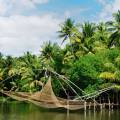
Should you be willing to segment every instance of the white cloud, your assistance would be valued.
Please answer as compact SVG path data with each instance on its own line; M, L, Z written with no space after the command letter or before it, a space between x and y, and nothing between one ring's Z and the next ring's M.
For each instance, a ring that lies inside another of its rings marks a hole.
M9 8L9 4L6 4L8 3L3 0L0 0L0 15L4 15L7 11Z
M107 20L112 19L112 13L113 13L117 12L120 8L120 0L98 0L103 6L103 8L100 14L99 13L100 18L98 19L103 20Z
M34 10L38 7L35 5L40 4L38 5L43 4L50 2L49 1L49 0L0 0L0 15L6 15L21 14L27 12L31 10Z
M50 1L46 0L31 0L33 3L38 4L48 3Z
M1 17L0 18L0 51L5 54L20 55L24 53L26 51L31 51L35 53L38 53L43 42L57 38L56 33L56 32L61 21L60 19L55 17L55 16L50 15L34 16L27 16L17 15L19 16Z
M104 5L105 5L107 0L98 0L98 2Z

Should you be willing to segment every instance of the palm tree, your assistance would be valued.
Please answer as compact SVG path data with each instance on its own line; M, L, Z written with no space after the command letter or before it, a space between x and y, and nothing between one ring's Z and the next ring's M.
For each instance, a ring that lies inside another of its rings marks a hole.
M106 23L109 25L110 25L109 31L110 30L112 32L110 38L109 44L108 47L116 46L119 47L120 45L120 10L118 10L118 12L114 14L113 13L114 21L110 21Z
M95 29L95 27L96 29L95 24L87 22L85 22L82 26L83 40L86 38L91 37L94 35Z
M54 58L54 53L56 49L56 45L51 43L50 41L48 42L47 42L42 46L42 50L39 52L41 52L41 56L43 64L47 66L49 65L50 66L53 61L54 63L53 56Z
M96 30L94 36L95 41L94 44L94 49L93 47L94 51L94 52L101 51L99 50L104 50L108 48L108 42L110 34L109 33L107 29L107 27L105 23L101 23L97 25Z
M63 64L64 55L63 51L56 43L52 44L51 42L47 42L43 47L42 45L41 55L41 59L43 60L41 60L43 64L46 68L51 68L55 70L57 73L59 71L60 72L62 68Z
M2 68L1 66L2 74L2 81L3 79L2 83L4 84L4 87L8 88L10 91L11 87L11 84L10 83L12 80L14 76L10 74L10 72L13 68L14 58L10 56L6 56L8 57L5 57L2 63ZM6 81L4 80L7 79L9 80ZM10 79L8 79L8 78L9 78Z
M71 49L70 50L69 52L73 55L72 59L73 57L75 60L76 57L74 47L75 42L77 41L78 43L79 39L79 32L78 27L79 26L75 25L75 22L69 18L61 25L61 29L62 30L58 31L59 35L59 38L63 38L62 44L63 43L67 40L69 40L70 45L69 45Z
M96 36L97 40L103 43L103 44L107 44L108 42L108 35L109 37L106 24L102 23L100 23L97 27Z
M61 29L62 30L58 31L60 39L61 38L63 38L62 44L63 43L68 39L69 39L70 43L72 43L71 39L72 35L73 37L75 33L74 33L77 28L76 27L74 21L69 18L61 25Z
M94 36L96 28L95 24L87 22L85 22L82 26L82 33L81 46L83 49L84 50L88 53L89 52L94 52L92 50L93 48Z
M19 61L15 64L17 64L16 67L17 68L19 73L20 73L20 79L19 81L15 81L16 85L17 83L18 89L18 90L27 91L28 91L32 92L37 90L38 88L39 90L42 84L41 79L43 75L41 70L42 68L42 66L40 58L37 56L33 55L29 52L27 52L24 56L20 57L17 61Z

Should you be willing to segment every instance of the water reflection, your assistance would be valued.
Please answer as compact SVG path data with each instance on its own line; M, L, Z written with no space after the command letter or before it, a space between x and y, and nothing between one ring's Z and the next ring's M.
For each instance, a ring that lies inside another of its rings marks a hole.
M68 117L67 111L59 111L61 110L54 111L42 109L31 104L23 103L14 102L16 103L11 102L13 103L0 103L0 120L119 120L120 118L119 110L114 110L108 111L110 110L96 111L90 111L82 112L84 111L70 112Z

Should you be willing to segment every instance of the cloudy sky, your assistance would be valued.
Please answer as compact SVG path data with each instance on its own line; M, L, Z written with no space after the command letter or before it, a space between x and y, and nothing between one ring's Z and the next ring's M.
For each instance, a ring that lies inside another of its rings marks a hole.
M6 55L13 55L18 56L23 54L24 52L29 51L34 52L32 53L38 54L40 49L40 46L46 41L52 40L51 41L60 43L62 41L58 39L56 31L60 30L59 29L59 24L64 21L67 17L70 17L74 19L78 22L89 21L93 21L97 22L100 21L104 21L108 19L111 19L111 13L116 12L120 7L120 0L0 0L0 52L1 52Z

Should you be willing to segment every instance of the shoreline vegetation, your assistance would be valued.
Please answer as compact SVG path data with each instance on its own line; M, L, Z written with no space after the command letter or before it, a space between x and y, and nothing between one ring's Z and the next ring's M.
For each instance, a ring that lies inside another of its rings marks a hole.
M60 75L67 78L81 89L87 94L89 94L102 89L115 85L115 88L104 93L96 98L102 103L109 102L116 104L120 104L120 11L116 12L118 13L113 14L113 20L96 24L94 23L86 22L82 24L77 24L70 18L66 19L65 22L60 25L60 29L58 33L59 38L62 39L62 44L67 41L67 43L63 49L56 43L51 43L50 41L46 43L42 46L42 50L40 51L40 55L35 55L29 52L25 53L23 56L17 57L9 56L5 56L0 52L0 89L5 91L28 92L33 93L41 90L43 86L47 81L48 77L51 76L53 89L56 95L63 98L67 98L66 94L61 85L62 84L66 91L71 96L76 97L76 94L72 91L70 87L60 80L61 79L50 71L54 71ZM73 88L77 93L79 95L85 95L73 86ZM1 100L2 96L0 99Z

